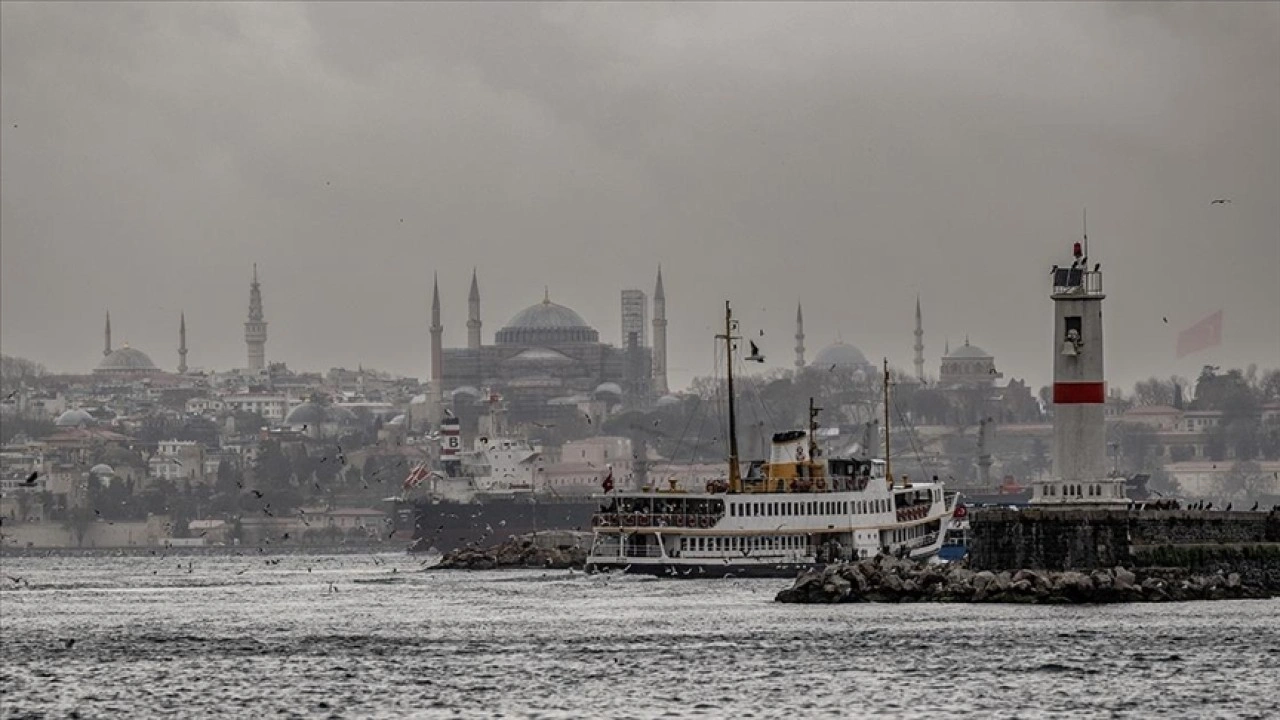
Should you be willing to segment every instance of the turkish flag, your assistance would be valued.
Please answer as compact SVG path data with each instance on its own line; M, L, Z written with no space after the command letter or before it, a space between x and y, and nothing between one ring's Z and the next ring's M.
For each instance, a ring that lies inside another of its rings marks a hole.
M1205 318L1189 328L1179 333L1176 346L1176 354L1178 358L1221 344L1222 334L1223 311L1219 310Z

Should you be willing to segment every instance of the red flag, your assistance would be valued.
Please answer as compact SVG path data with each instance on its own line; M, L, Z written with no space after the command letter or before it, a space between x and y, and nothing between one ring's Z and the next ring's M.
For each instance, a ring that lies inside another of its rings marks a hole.
M1219 310L1205 318L1189 328L1179 333L1176 346L1176 357L1180 358L1221 344L1222 334L1223 311Z
M411 489L417 486L427 477L429 473L425 463L420 463L414 467L404 481L403 486L405 490Z

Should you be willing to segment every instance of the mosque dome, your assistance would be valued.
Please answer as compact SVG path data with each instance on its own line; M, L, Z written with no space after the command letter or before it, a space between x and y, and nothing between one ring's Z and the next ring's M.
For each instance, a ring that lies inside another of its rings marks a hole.
M99 373L141 373L156 372L158 369L147 355L141 351L126 345L113 351L104 357L94 372Z
M113 476L115 473L114 469L108 465L99 463L90 468L89 473L91 475Z
M596 395L609 395L620 396L624 393L621 387L618 383L612 382L605 382L600 384L595 388L594 393Z
M565 364L574 362L573 359L553 349L541 347L527 349L504 361L508 363L543 364Z
M681 400L677 395L669 394L660 397L657 399L656 404L661 407L667 407L681 404Z
M994 357L978 346L972 346L966 339L966 343L949 353L946 358L976 359L990 358Z
M598 332L589 326L579 314L570 308L551 302L548 294L542 302L528 307L520 311L496 335L496 343L508 345L550 345L560 343L589 342L599 342Z
M96 424L95 419L86 411L79 409L70 409L60 414L55 421L55 425L59 427L76 427Z
M346 408L330 404L324 404L314 401L307 401L290 410L285 419L284 424L292 426L305 425L319 426L327 424L338 425L347 425L356 421L356 415Z
M853 368L862 368L870 365L861 351L856 347L841 341L837 341L821 349L814 357L810 364L814 367L823 368L834 366Z
M391 420L386 423L389 425L404 425L406 422L406 416L403 414L396 414Z
M449 392L450 397L453 401L458 402L460 396L467 396L473 399L481 399L483 395L480 390L473 386L461 386Z

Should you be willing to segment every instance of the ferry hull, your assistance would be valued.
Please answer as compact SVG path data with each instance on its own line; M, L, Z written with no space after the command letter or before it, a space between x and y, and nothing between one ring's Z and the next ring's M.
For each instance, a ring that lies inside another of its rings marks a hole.
M781 562L776 564L766 563L745 565L713 561L681 563L659 561L650 563L636 558L635 560L589 560L585 570L590 573L603 573L620 572L626 574L643 575L674 579L754 578L793 578L804 571L825 569L827 563ZM937 555L936 551L926 551L910 556L916 560L925 561Z
M435 551L444 553L471 545L492 545L513 536L552 531L588 530L597 504L589 498L543 500L533 501L522 499L496 499L473 503L422 500L414 502L401 502L396 509L396 535L412 539L411 551Z

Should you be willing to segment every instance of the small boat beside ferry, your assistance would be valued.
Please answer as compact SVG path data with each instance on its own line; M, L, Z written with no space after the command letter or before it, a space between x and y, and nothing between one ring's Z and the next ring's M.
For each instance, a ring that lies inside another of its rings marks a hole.
M886 441L886 459L824 457L816 441L818 411L810 401L809 428L775 433L768 460L748 463L744 474L738 459L733 386L733 344L736 328L727 302L724 334L716 336L728 346L729 454L727 481L714 481L695 489L683 488L677 479L670 479L667 486L617 493L607 479L600 509L592 516L593 540L586 563L589 571L621 570L625 572L678 577L740 576L789 577L805 569L887 553L917 559L933 558L944 544L959 498L936 482L913 483L905 475L894 477ZM884 378L885 428L889 420L889 375L886 361Z

